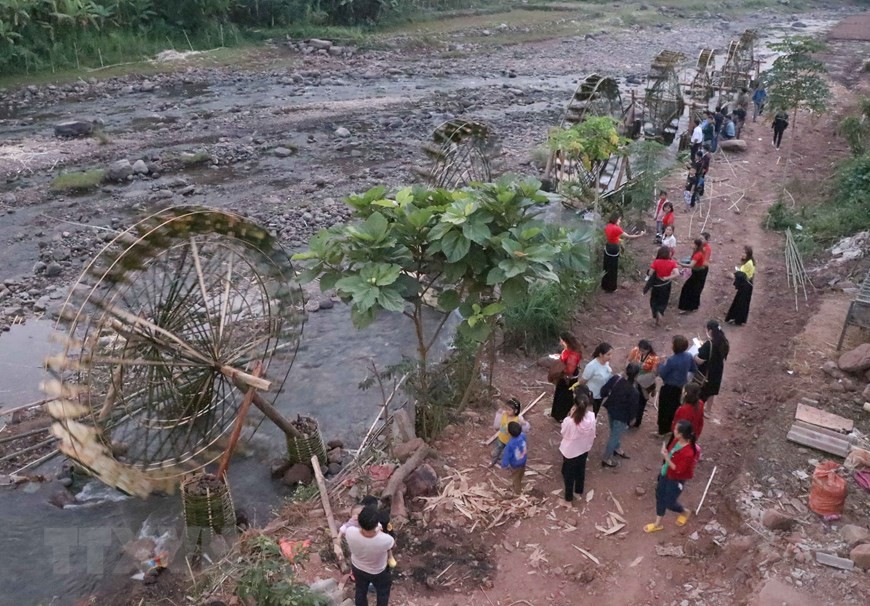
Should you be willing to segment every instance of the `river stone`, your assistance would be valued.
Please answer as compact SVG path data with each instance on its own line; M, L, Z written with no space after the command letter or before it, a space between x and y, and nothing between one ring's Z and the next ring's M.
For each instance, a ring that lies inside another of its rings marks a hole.
M132 172L136 174L140 174L144 175L149 173L149 169L146 163L142 159L138 159L132 166Z
M327 468L327 473L331 475L335 475L337 474L341 471L342 467L340 463L330 463Z
M282 483L291 487L300 484L308 485L313 479L313 472L307 465L300 463L295 464L286 471L282 479Z
M343 457L343 453L341 448L334 448L329 450L327 454L327 463L336 463L340 464Z
M719 143L719 147L722 151L742 153L747 151L747 144L744 140L738 139L732 139L728 140L721 140Z
M38 274L46 270L46 263L42 261L38 261L34 264L33 271L34 274Z
M72 138L85 137L91 135L94 129L95 123L81 120L72 120L57 124L54 128L54 136L61 138Z
M332 439L334 440L330 440L327 444L327 447L329 450L337 448L343 448L344 444L343 440L339 439Z
M334 303L331 299L325 298L318 301L318 305L320 310L328 310L334 308Z
M351 136L351 132L346 128L344 127L340 127L335 130L335 135L340 138L348 138Z
M861 526L850 524L846 524L840 528L840 533L843 539L851 548L862 543L870 542L870 530Z
M62 266L58 262L52 261L46 265L44 276L49 277L55 277L60 276L63 270Z
M52 505L62 510L66 506L76 502L75 496L65 487L57 483L53 483L55 489L50 497L48 502Z
M845 372L855 373L859 373L864 371L870 369L870 343L863 343L854 349L844 353L840 357L838 361L839 368Z
M416 437L411 440L399 444L393 448L393 455L399 462L403 463L415 453L419 448L425 444L424 439Z
M310 46L318 50L325 49L329 49L333 44L331 41L313 38L306 42Z
M309 585L309 589L312 593L325 594L333 591L338 588L338 582L333 578L328 578L315 581Z
M39 297L33 306L34 311L40 312L46 310L50 302L50 298L46 295Z
M293 155L294 151L284 146L275 148L272 152L276 157L281 158L285 158Z
M290 463L288 459L284 458L276 458L272 460L270 468L272 479L277 479L282 477L290 467Z
M856 566L865 570L870 569L870 543L869 543L859 545L851 550L850 555L850 559L853 560Z
M133 167L127 159L122 159L111 164L106 171L106 179L109 181L113 181L118 182L123 181L133 174Z

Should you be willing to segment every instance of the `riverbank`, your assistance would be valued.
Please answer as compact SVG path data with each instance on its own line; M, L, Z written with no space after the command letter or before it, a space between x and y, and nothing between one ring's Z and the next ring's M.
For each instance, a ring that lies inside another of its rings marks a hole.
M414 170L425 163L421 147L436 126L451 116L468 115L490 124L501 140L503 169L530 173L533 149L545 140L547 128L556 123L578 79L593 71L618 76L622 85L642 81L652 58L662 47L682 51L691 60L702 46L723 47L748 26L776 35L811 28L841 15L821 10L784 19L766 12L725 20L670 18L666 26L611 26L605 34L585 34L585 25L561 24L577 34L505 47L488 43L501 23L451 32L437 51L406 45L336 56L286 48L269 49L262 63L255 53L247 70L197 63L197 57L182 58L173 71L158 75L134 75L17 91L4 97L0 170L7 181L2 190L0 236L6 247L2 322L51 314L82 266L102 244L104 235L126 224L151 204L194 203L238 210L274 230L290 249L301 248L315 230L347 218L339 198L381 183L393 187L416 180ZM454 511L416 517L404 535L396 602L429 606L462 589L472 603L527 601L560 603L559 590L574 596L577 582L600 599L616 599L606 589L619 581L639 604L694 583L685 561L659 554L639 529L651 510L648 478L658 444L643 434L629 437L633 460L609 476L590 461L589 487L596 491L583 518L556 510L553 492L559 485L556 437L544 413L547 397L532 414L534 447L542 465L528 504L536 513L480 534L463 532L466 516ZM721 435L713 420L706 457L724 475L711 487L716 516L687 529L688 535L715 520L734 541L725 551L715 539L723 534L699 529L705 568L705 603L734 604L743 594L729 593L716 569L724 562L739 563L746 536L759 536L743 524L727 495L738 489L727 481L749 470L768 502L769 476L782 483L780 470L745 469L739 457L752 434L767 435L764 401L780 401L819 379L809 373L780 394L775 389L791 378L780 365L808 313L790 314L791 297L783 283L779 237L759 230L784 162L766 143L767 125L750 127L753 140L749 155L718 163L709 198L723 194L710 215L680 216L693 233L705 219L712 228L717 260L699 317L674 318L669 331L648 327L646 304L629 278L614 298L599 297L577 323L587 353L601 339L610 339L622 352L638 338L652 336L661 350L673 330L698 334L705 315L720 315L732 294L728 273L744 240L756 244L763 272L749 327L731 330L734 380L722 400ZM488 482L491 471L474 466L484 458L490 411L480 409L434 444L442 456L432 463L443 479L463 470L471 484ZM79 194L50 190L60 172L97 169L142 160L147 171ZM827 154L839 153L829 121L787 138L796 145L789 170L810 173ZM499 389L532 400L545 377L524 358L507 356L499 362ZM70 118L101 121L105 141L55 139L53 124ZM608 489L628 513L629 530L611 539L597 538L593 523L611 510ZM831 60L841 73L854 77L851 58L862 52L844 43ZM695 559L693 539L668 535L658 547L680 544ZM821 591L855 579L829 579L814 568L801 574L818 575ZM361 437L374 414L344 419ZM746 588L764 557L741 563ZM631 247L634 258L646 259L653 244L642 239ZM331 401L336 395L324 385L312 390L314 400ZM318 312L326 325L336 324L342 307ZM313 353L310 368L340 354L334 350ZM574 544L596 555L602 566L586 565ZM781 462L786 473L796 457L814 456L789 450ZM735 185L750 192L733 210ZM306 331L306 345L314 351L322 338ZM504 36L525 34L521 25L507 24ZM755 359L775 360L765 372L757 371ZM777 543L767 535L751 551ZM333 348L346 325L331 330ZM349 501L338 501L339 517L346 515ZM675 175L670 188L679 192L681 175ZM323 575L314 562L305 575ZM201 157L203 162L186 164L181 157ZM372 332L367 340L378 343L382 335ZM842 86L838 98L853 94Z

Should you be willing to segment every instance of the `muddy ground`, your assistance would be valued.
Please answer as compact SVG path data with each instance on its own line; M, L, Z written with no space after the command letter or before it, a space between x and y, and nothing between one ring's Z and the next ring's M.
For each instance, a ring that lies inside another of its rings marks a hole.
M299 248L316 229L347 218L339 198L377 184L400 185L416 180L415 168L425 167L421 146L435 126L452 116L469 116L488 122L501 138L501 169L538 175L531 153L558 119L577 78L593 71L640 82L652 57L664 47L694 57L702 46L722 47L748 25L766 32L802 30L794 21L813 26L840 17L841 11L823 9L796 17L767 11L731 17L684 18L665 12L666 24L625 27L581 12L558 17L566 22L498 18L425 35L438 43L419 48L398 34L390 45L341 57L300 53L278 43L241 68L209 67L194 57L168 71L5 92L0 107L0 173L7 181L1 200L0 240L5 248L0 324L54 310L83 265L107 237L151 205L173 203L205 204L240 211L273 228L290 248ZM708 604L863 604L870 587L867 572L838 572L812 562L815 550L848 554L837 528L845 522L868 527L867 497L851 485L843 521L825 524L805 508L809 483L791 472L813 472L809 461L825 455L785 442L798 395L819 400L824 408L856 419L858 429L870 431L859 396L819 370L833 352L849 297L836 287L861 269L852 265L818 275L819 291L796 307L785 279L781 236L762 230L767 208L793 174L823 180L847 147L833 135L836 116L813 121L800 115L779 153L771 145L766 121L746 126L747 154L716 157L705 206L678 216L681 250L702 227L713 233L713 265L700 312L683 317L669 313L665 327L653 328L637 277L654 248L651 238L633 241L617 294L599 294L575 320L586 354L602 339L616 346L615 369L638 338L649 338L663 353L673 333L700 336L707 317L722 318L733 294L730 275L744 243L754 245L760 271L748 326L727 329L732 349L723 390L704 436L704 459L684 498L694 507L714 466L718 471L700 516L679 530L666 518L666 531L648 537L640 529L653 516L653 484L659 445L650 435L655 411L624 443L632 458L613 471L598 465L607 431L603 421L588 465L587 488L595 491L593 499L566 510L553 492L560 488L557 427L546 416L549 394L530 416L532 457L541 470L528 476L530 506L538 513L483 532L449 507L424 516L419 502L404 533L393 603L420 606L455 604ZM458 468L473 482L506 486L506 480L484 466L490 411L472 411L435 444L441 454L433 464L444 478ZM833 40L826 60L832 70L837 117L869 84L859 65L870 49L865 41ZM120 159L145 161L149 173L80 196L49 192L50 181L61 171L105 167ZM497 388L528 401L547 389L544 372L525 356L503 355L497 368ZM101 119L106 143L91 139L60 141L51 136L54 123L66 118ZM791 532L770 532L757 519L770 506L800 519ZM628 527L608 538L595 529L616 506L610 495L620 503ZM210 160L187 168L182 156L206 151ZM526 41L538 30L550 27L559 38ZM679 193L684 175L678 170L666 185ZM521 43L507 46L490 42L514 35ZM311 565L302 576L323 576L324 571ZM595 555L598 565L578 553L577 546ZM566 26L574 20L577 33L562 35Z

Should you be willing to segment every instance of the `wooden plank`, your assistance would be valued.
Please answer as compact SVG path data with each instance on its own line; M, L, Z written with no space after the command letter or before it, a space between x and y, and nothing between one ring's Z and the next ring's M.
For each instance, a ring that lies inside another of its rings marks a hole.
M788 440L804 446L806 446L845 458L848 451L848 446L844 446L827 441L826 439L792 430L787 436Z
M348 568L346 563L339 536L337 527L332 510L324 478L321 469L318 457L314 455L311 460L311 464L318 487L321 499L321 503L325 513L332 540L333 550L335 554L341 571L347 572Z
M853 441L848 434L844 434L840 432L829 429L801 421L795 421L792 426L792 428L798 428L811 433L829 437L836 440L840 440L848 442Z
M854 423L852 420L833 414L805 404L799 403L796 410L795 419L819 426L835 430L847 432L853 431Z

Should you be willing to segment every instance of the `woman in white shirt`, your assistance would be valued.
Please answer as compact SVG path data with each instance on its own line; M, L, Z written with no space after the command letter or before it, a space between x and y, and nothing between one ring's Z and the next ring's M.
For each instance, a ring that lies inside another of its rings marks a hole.
M574 494L584 495L585 489L585 473L588 454L592 447L596 434L596 428L595 415L589 409L589 397L584 391L575 394L575 404L570 411L568 416L562 421L560 451L563 457L562 472L565 485L565 499L568 503L573 501Z
M592 395L593 401L593 412L596 418L602 404L601 389L613 375L609 362L611 358L613 347L608 343L602 342L595 349L592 355L592 359L585 367L581 377L578 381L578 385L584 385L588 388Z

